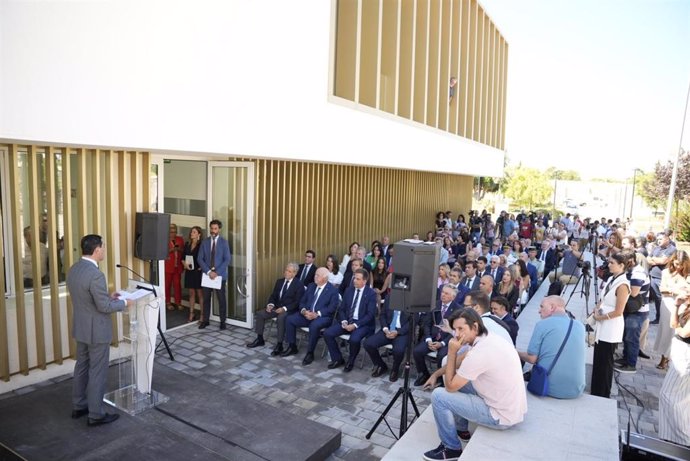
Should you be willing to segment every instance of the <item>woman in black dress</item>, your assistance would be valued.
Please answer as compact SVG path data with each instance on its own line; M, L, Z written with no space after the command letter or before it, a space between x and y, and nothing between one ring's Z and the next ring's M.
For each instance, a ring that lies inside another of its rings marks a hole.
M183 262L185 269L185 273L184 278L185 286L189 291L189 322L194 321L195 302L198 296L199 307L203 307L203 292L201 284L202 273L198 263L198 256L201 240L202 242L202 229L198 226L194 226L190 231L188 240L185 244L183 256ZM203 315L203 310L200 308L201 314L200 322L204 322ZM188 256L192 256L193 264L188 263Z

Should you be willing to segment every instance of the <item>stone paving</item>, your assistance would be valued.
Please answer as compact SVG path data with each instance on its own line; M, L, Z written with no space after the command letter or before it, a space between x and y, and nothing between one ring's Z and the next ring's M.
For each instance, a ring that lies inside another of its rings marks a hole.
M170 361L164 349L158 348L156 362L236 392L335 428L342 430L342 445L328 460L355 460L360 461L380 459L397 440L383 422L368 441L365 436L402 384L402 379L391 384L386 377L370 378L371 363L367 355L363 369L359 369L360 359L352 372L344 373L341 369L327 370L328 356L320 357L325 345L320 339L315 361L307 366L300 365L306 348L303 344L298 355L285 358L270 356L275 335L275 328L267 334L267 346L249 350L244 345L254 339L254 333L247 329L231 326L225 331L219 331L213 322L210 327L199 331L194 323L165 333L177 360ZM645 350L652 358L639 360L637 374L617 374L618 382L632 391L643 403L644 409L637 400L614 384L611 395L618 400L620 428L627 427L629 407L632 417L631 430L650 436L658 436L658 393L666 371L655 369L660 357L651 351L658 326L651 325ZM67 379L71 376L65 375L0 394L0 399L30 392L37 388ZM388 422L397 435L401 411L400 398L389 414ZM413 395L421 413L428 407L430 393L415 389ZM567 307L579 317L584 315L584 299L575 294ZM538 307L539 300L533 298L529 308ZM587 393L591 366L587 365ZM412 369L411 382L416 378ZM534 298L542 296L543 289ZM588 360L591 365L591 347Z

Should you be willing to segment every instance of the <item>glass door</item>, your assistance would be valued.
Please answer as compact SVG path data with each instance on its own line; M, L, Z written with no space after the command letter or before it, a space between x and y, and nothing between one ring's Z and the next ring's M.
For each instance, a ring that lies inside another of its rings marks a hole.
M253 321L253 301L252 258L253 250L254 164L250 162L208 162L208 177L209 190L208 213L208 220L218 219L222 222L221 235L229 241L231 252L231 259L226 286L228 307L228 324L251 328ZM214 296L211 319L218 320L218 307Z

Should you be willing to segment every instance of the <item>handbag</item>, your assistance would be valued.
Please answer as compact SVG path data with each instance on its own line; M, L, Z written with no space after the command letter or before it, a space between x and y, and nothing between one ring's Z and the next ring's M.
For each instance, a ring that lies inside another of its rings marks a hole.
M553 369L562 352L563 349L569 337L574 320L570 319L569 327L566 335L561 345L557 354L548 370L537 364L532 367L530 380L527 385L527 389L533 394L539 396L544 396L548 395L549 387L548 377Z

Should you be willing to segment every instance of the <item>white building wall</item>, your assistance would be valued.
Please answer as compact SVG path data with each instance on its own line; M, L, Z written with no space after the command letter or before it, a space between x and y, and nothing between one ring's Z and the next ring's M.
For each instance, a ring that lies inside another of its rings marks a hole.
M504 152L421 125L367 109L353 110L352 104L329 95L334 3L324 0L116 0L56 1L0 0L0 139L190 152L325 161L488 176L502 176Z

